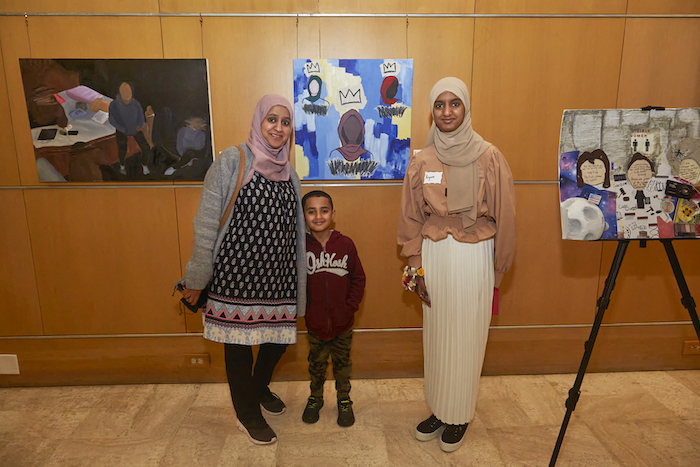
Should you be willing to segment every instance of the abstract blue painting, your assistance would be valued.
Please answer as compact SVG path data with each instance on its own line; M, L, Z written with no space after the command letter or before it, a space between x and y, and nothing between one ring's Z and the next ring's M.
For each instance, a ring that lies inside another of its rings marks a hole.
M413 59L295 59L293 63L295 120L295 155L296 169L303 180L384 180L403 179L410 155Z

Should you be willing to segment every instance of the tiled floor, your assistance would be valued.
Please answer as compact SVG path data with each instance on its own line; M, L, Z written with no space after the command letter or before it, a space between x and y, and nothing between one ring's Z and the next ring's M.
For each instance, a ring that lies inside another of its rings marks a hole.
M332 402L322 409L320 422L309 426L301 421L301 415L308 393L308 382L272 383L271 388L289 405L286 414L267 418L280 440L272 446L254 446L235 428L235 417L226 384L178 385L151 385L0 389L0 467L28 466L306 466L547 466L565 413L564 402L576 375L542 375L482 377L476 417L469 426L463 446L453 454L442 453L436 441L422 443L413 439L414 426L429 414L423 395L422 379L354 380L352 394L357 422L352 428L340 428L336 423L337 410ZM588 374L584 379L580 401L568 427L557 466L700 466L700 371ZM325 401L336 400L331 381L326 384Z

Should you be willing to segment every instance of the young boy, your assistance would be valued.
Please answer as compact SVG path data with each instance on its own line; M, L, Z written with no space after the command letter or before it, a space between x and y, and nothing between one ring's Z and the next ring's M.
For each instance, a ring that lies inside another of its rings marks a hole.
M354 316L363 297L365 284L365 275L354 244L351 239L330 228L335 216L331 196L319 190L307 193L302 201L307 227L307 266L308 270L306 322L310 349L308 358L311 381L311 393L301 419L307 423L315 423L319 418L319 412L323 405L323 390L329 354L332 360L338 403L338 425L346 427L353 425L355 420L349 395L351 387L350 380L352 365L350 354Z

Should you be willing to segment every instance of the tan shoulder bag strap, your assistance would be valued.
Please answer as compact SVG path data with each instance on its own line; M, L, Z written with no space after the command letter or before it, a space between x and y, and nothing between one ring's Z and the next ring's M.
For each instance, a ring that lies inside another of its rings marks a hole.
M242 146L240 144L238 147L240 155L240 159L238 172L238 176L236 186L234 192L226 210L221 219L220 222L218 231L220 232L227 220L235 202L239 194L242 184L243 177L245 168L245 152Z

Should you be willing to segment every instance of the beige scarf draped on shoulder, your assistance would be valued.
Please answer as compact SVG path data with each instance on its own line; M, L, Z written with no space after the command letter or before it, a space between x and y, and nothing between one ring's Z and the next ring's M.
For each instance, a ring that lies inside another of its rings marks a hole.
M430 93L431 112L439 95L447 91L451 92L461 99L465 108L465 117L461 125L454 132L445 133L438 129L433 120L425 145L426 147L434 144L437 157L443 164L450 166L447 193L447 204L449 213L461 213L463 226L466 231L474 232L478 206L479 173L477 160L491 145L472 129L469 94L465 83L458 78L448 77L440 80L435 84Z

